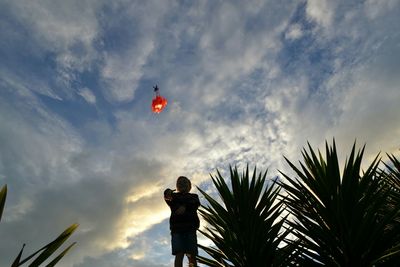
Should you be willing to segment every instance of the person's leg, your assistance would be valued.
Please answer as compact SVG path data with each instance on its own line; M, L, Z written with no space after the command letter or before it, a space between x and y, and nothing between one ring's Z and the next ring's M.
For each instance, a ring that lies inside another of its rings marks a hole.
M196 255L198 255L197 238L196 231L191 231L187 233L186 238L186 244L185 242L187 255L189 262L189 267L195 267L197 266L196 259Z
M191 254L187 254L187 255L189 262L189 267L197 267L196 258L196 256Z
M183 265L183 263L184 253L177 253L175 256L175 258L174 267L182 267Z
M183 241L183 237L181 233L172 233L172 241L171 239L172 247L172 254L175 255L175 259L174 264L175 267L182 267L183 265L184 252Z

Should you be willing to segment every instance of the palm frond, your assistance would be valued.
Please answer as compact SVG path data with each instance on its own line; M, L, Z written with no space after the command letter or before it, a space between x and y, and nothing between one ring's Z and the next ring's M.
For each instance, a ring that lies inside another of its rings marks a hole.
M73 224L70 226L55 239L51 242L22 260L22 255L25 247L24 243L22 247L16 258L14 260L11 266L16 267L20 266L28 262L34 258L33 262L28 266L36 267L38 266L51 257L57 250L73 233L77 228L79 224ZM1 188L0 193L0 221L1 219L4 208L7 194L7 187L6 185ZM50 267L54 266L62 259L75 243L73 243L64 250L50 262L47 266Z
M203 205L199 212L202 217L209 225L202 233L214 243L214 247L199 246L212 258L199 257L199 262L209 266L290 266L294 245L288 243L284 250L279 247L291 231L282 227L285 220L283 213L283 201L278 199L280 188L274 183L266 180L267 172L258 173L255 167L251 175L248 166L241 175L236 168L230 167L230 188L218 170L216 176L211 176L212 181L219 194L221 202L216 200L199 188L199 190L208 202L207 206Z
M304 163L300 163L300 169L287 159L288 163L298 176L290 177L282 173L286 180L280 183L289 196L284 200L286 207L295 219L287 222L294 229L293 233L302 245L304 257L326 266L372 266L372 263L379 263L380 259L393 257L396 253L392 249L396 244L386 230L387 226L396 218L398 211L379 213L386 206L390 191L380 185L381 177L378 173L379 156L376 157L364 173L361 169L364 147L356 152L356 147L354 143L349 157L346 161L343 172L340 171L335 141L332 146L326 145L325 159L318 150L316 154L310 145L308 145L309 151L303 150Z
M22 254L25 244L14 261L12 266L20 266L26 263L35 258L29 265L30 266L34 267L38 266L51 257L55 252L73 233L77 228L79 224L73 224L65 230L55 239L51 242L44 246L40 249L33 253L29 256L22 260L21 259ZM74 244L71 245L52 261L52 264L55 265L68 251Z

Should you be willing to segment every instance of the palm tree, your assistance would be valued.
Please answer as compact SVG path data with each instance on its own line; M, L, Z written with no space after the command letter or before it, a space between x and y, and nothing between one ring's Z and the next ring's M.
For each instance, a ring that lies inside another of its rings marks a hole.
M386 177L378 171L379 160L378 155L364 173L360 170L364 151L364 147L356 153L354 144L349 157L346 161L343 171L340 171L335 142L333 140L333 146L326 145L325 159L318 150L318 156L308 144L309 152L304 149L302 153L304 161L298 168L286 158L288 163L296 174L295 178L281 173L287 180L279 184L284 188L286 193L284 200L287 209L294 219L287 221L288 225L293 228L293 233L296 238L296 242L300 242L302 254L296 261L302 266L330 266L353 267L378 266L394 266L394 260L400 254L400 247L399 238L392 238L399 236L399 227L388 230L399 217L399 208L387 209L392 191L385 184Z
M199 256L198 261L208 266L238 266L242 267L277 266L290 266L293 256L293 244L282 247L282 243L290 231L283 227L285 220L283 216L283 201L278 199L280 189L275 183L266 181L267 172L257 174L255 167L251 178L247 167L240 176L237 169L230 166L231 190L218 170L216 177L210 176L219 194L222 204L199 188L199 190L208 202L207 206L203 205L199 212L208 225L201 233L212 241L215 246L211 247L200 246L211 258Z

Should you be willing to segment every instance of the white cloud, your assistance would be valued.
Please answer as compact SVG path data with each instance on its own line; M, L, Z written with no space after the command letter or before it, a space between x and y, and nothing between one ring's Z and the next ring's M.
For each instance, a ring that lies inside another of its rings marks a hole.
M370 19L374 19L378 17L379 16L383 15L388 11L389 11L394 8L399 4L399 0L367 0L364 5L365 7L365 11L367 15Z
M54 51L61 50L65 50L78 41L82 42L86 45L90 45L98 31L98 27L96 18L96 10L102 5L96 1L48 1L9 1L8 3L18 19L31 29L35 34L36 40L41 40L41 44Z
M291 25L287 32L286 31L285 38L286 38L290 40L295 40L300 38L303 34L301 27L299 24L295 24Z
M46 80L49 84L53 80L57 82L59 87L56 90L52 85L45 84L50 94L69 98L73 97L72 86L78 80L77 75L92 68L93 64L98 58L97 52L95 48L96 39L101 33L98 18L99 12L104 4L100 1L49 1L45 0L39 1L18 1L7 1L3 3L10 16L17 22L20 29L15 35L21 35L25 44L29 42L29 46L23 48L34 57L42 59L39 62L50 64L50 62L43 61L48 58L56 64L53 68L52 79ZM42 75L39 79L43 79Z
M334 18L334 14L335 10L333 5L333 1L323 0L308 0L307 3L306 11L308 16L323 27L327 27L331 26L332 23Z
M173 9L173 3L168 1L161 2L155 1L147 1L140 3L122 3L120 8L124 9L123 14L122 21L119 21L120 18L116 18L114 23L118 23L119 28L118 30L123 32L124 36L119 36L120 40L115 40L118 49L112 49L111 51L104 53L103 58L104 63L101 70L101 77L104 83L103 90L111 102L127 102L133 99L139 83L144 73L144 68L157 45L156 41L159 31L159 27L163 22L165 14ZM110 27L115 26L111 23Z
M143 74L143 67L147 61L148 57L154 49L154 45L153 41L149 39L145 39L140 41L135 48L132 49L121 55L119 50L118 54L105 55L105 64L102 70L102 77L105 83L104 90L109 97L111 101L123 102L132 100L133 98L139 82Z
M85 87L78 91L78 94L84 98L85 100L86 101L91 104L95 104L96 102L96 97L93 93L89 88Z
M347 136L352 136L352 140L356 138L360 141L366 143L372 154L376 154L380 151L390 153L395 153L400 146L400 144L397 139L392 137L398 135L400 131L400 125L396 122L400 111L397 103L400 99L400 94L398 88L400 80L393 70L399 69L398 62L392 58L392 55L400 52L398 47L395 45L396 41L390 39L385 41L380 49L371 55L373 59L353 70L352 81L348 86L346 93L341 96L341 100L337 104L341 106L342 110L333 131L345 141Z
M133 155L124 158L133 147L122 149L114 156L114 146L103 149L92 149L80 143L71 143L75 139L70 129L60 128L59 124L47 122L45 128L38 129L10 112L10 107L2 104L2 108L8 108L8 112L2 112L3 115L12 115L10 122L2 121L3 129L0 133L2 148L8 154L0 154L2 165L0 172L6 175L4 182L8 184L10 200L7 204L1 229L3 238L11 238L13 242L2 243L0 251L4 256L0 257L4 265L10 262L14 252L18 251L20 245L31 240L38 240L29 244L29 249L34 249L49 241L71 223L76 222L80 224L77 233L70 239L79 243L80 249L75 251L73 257L63 266L70 266L88 256L96 257L116 248L127 246L127 236L134 236L147 229L152 225L161 221L167 216L167 210L159 192L149 196L141 194L133 203L124 202L128 197L137 194L133 189L137 186L141 188L152 187L159 182L161 165L138 159ZM101 163L111 165L107 168L96 168ZM9 168L17 160L19 168ZM36 232L30 231L33 227L43 236L39 238ZM18 233L13 232L18 228Z
M252 19L263 21L259 23L270 23L268 28L250 30L246 28L246 23L257 23L246 20L249 19L239 6L226 3L216 9L217 15L212 18L205 26L201 35L200 44L200 48L203 54L201 63L204 72L214 78L217 88L223 83L233 79L237 79L242 75L247 75L264 64L268 63L268 58L279 50L278 34L286 23L286 19L269 19L269 10L264 10L268 13L263 15L267 18L267 22L257 17ZM291 9L292 5L288 4L287 10ZM202 20L208 21L206 17Z

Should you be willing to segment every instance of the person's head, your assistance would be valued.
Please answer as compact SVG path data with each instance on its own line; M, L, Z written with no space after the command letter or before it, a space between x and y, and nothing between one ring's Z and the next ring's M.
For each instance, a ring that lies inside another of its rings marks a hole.
M191 189L191 183L189 179L188 178L184 176L179 176L181 177L178 177L176 184L177 191L181 193L188 193Z

